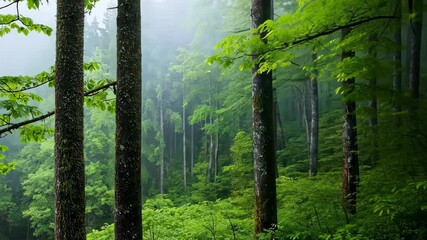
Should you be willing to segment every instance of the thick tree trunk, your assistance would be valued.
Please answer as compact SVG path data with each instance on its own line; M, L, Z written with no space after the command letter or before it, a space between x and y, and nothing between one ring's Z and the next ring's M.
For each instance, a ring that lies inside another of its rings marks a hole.
M359 172L358 149L357 141L356 118L356 103L353 99L349 99L346 97L354 90L355 78L351 78L341 82L344 89L344 97L348 99L344 103L343 112L344 123L343 124L343 153L344 157L343 161L342 178L342 202L344 210L349 213L354 214L356 213L356 207L357 187L359 180ZM342 55L342 59L354 57L355 55L354 51L343 50ZM350 33L350 29L344 29L342 32L342 40Z
M254 239L258 239L257 234L264 232L269 229L277 229L277 211L276 190L275 167L275 161L273 123L273 97L272 72L267 72L259 73L259 63L252 68L252 78L253 82L252 89L252 107L253 129L254 174L255 175L254 208ZM251 5L252 27L256 28L265 21L272 18L272 1L258 0L252 0ZM263 37L266 33L259 34ZM254 59L259 56L253 56Z
M86 239L85 222L85 178L83 140L83 44L84 18L84 5L83 0L57 0L57 29L56 54L55 109L55 218L55 239L60 240L68 240L73 239L77 240Z
M119 0L118 5L117 28L117 87L116 110L116 137L115 188L115 239L120 240L142 239L141 193L141 24L140 1L136 0Z
M311 95L310 93L311 111L311 123L309 151L310 158L309 167L309 176L316 176L318 167L318 117L319 113L318 94L318 84L317 80L318 76L318 71L319 70L315 69L313 76L310 82L310 87ZM312 57L314 62L316 59L318 54L313 53Z
M422 28L423 14L423 0L409 0L409 10L410 14L414 14L409 27L408 34L410 46L409 52L410 56L409 71L409 86L412 98L419 99L420 74L420 67L421 45Z

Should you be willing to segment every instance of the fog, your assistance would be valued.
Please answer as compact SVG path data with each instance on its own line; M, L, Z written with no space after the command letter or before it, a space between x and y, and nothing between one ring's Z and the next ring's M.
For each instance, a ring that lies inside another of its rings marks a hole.
M51 36L47 36L41 33L31 32L27 36L20 34L13 30L9 33L0 38L0 75L33 75L45 70L54 65L55 57L55 23L56 5L55 1L49 1L48 3L44 2L38 10L28 10L24 4L21 4L19 10L21 15L32 18L34 22L50 26L54 31ZM184 0L149 0L147 1L142 1L143 37L145 43L156 44L156 48L163 47L169 51L173 51L178 47L184 47L188 41L188 37L182 38L178 36L183 32L184 26L181 24L187 19L188 1ZM115 18L116 10L113 8L117 5L116 1L110 0L100 0L91 11L86 13L85 18L86 25L92 22L96 18L100 28L105 27L103 21L107 12L113 12ZM15 14L15 7L11 7L0 10L1 14ZM145 45L144 48L152 48L152 46ZM156 38L149 40L152 37Z

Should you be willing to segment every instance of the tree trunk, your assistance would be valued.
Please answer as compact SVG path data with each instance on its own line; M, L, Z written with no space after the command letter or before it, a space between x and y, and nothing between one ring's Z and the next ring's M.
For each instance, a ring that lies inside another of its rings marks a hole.
M310 158L309 167L309 176L316 176L318 168L318 117L319 113L318 94L318 84L317 80L318 76L318 71L319 70L315 69L312 78L310 82L310 87L311 95L310 93L311 107L311 123L309 151ZM318 54L313 53L312 57L314 62L316 59Z
M219 134L217 131L215 134L215 141L214 158L214 182L217 182L218 168L219 146ZM218 118L217 116L217 120L218 122Z
M210 182L211 180L213 166L214 156L214 144L213 135L211 132L209 135L209 159L207 173L207 182ZM212 117L210 117L210 124L212 124Z
M136 0L118 0L117 31L117 87L116 110L116 126L115 199L115 239L119 240L126 239L142 239L141 193L141 24L140 1Z
M255 178L254 195L254 239L258 239L257 234L264 232L269 229L275 230L277 227L277 211L276 190L275 167L275 161L273 124L273 98L272 75L271 71L267 72L259 73L260 64L256 63L252 70L252 78L253 82L252 89L252 107L253 129L254 174ZM267 20L272 18L272 1L258 0L252 0L251 5L252 27L256 28ZM263 32L259 34L262 39L267 33ZM260 56L253 56L254 60Z
M401 50L402 44L402 40L401 13L402 9L401 5L401 1L397 1L399 2L396 10L396 14L398 19L398 23L395 30L394 35L394 40L396 44L398 47L394 53L393 58L394 62L393 83L393 89L395 97L394 96L393 107L393 112L398 112L402 111L400 105L396 96L401 92L402 88L402 53L401 55L402 49ZM398 116L396 116L396 125L399 126L398 121Z
M357 187L359 180L359 173L358 150L357 141L356 118L356 104L354 100L347 97L354 89L355 80L353 77L342 82L342 86L344 90L344 96L345 100L343 110L343 116L344 120L343 127L343 152L344 158L343 158L342 181L342 202L344 210L348 213L355 214L356 212L356 207ZM353 51L343 50L342 55L342 59L355 57L355 52ZM342 32L342 40L350 33L350 29L344 29Z
M186 190L187 184L187 177L186 172L187 168L186 163L186 121L185 102L185 89L183 92L183 97L182 114L182 118L183 136L183 178L184 190Z
M409 0L409 10L410 14L414 14L414 16L411 20L408 32L410 47L409 52L410 56L409 71L409 86L412 98L419 99L420 74L420 67L421 45L422 28L423 14L423 0Z
M276 107L277 119L277 125L280 130L280 136L281 144L275 146L280 146L280 149L284 149L286 146L286 139L285 132L283 127L280 112L278 104Z
M160 137L159 141L160 145L160 188L160 194L164 194L164 153L165 149L164 132L164 121L163 102L163 93L160 93L160 100L159 98L160 104ZM161 88L161 91L163 91L163 88Z
M84 19L84 4L82 0L57 0L57 29L56 52L55 110L55 220L55 239L60 240L76 239L77 240L86 239L85 222L85 180L83 134L83 43Z
M209 182L211 181L213 165L214 163L214 148L213 133L210 133L209 136L210 136L209 153L209 160L207 172L207 182ZM212 109L212 97L211 93L212 89L211 84L211 80L209 76L209 83L208 87L209 91L209 105ZM212 127L213 122L212 117L212 112L209 116L209 123Z
M194 124L192 124L191 127L191 148L190 153L191 151L191 157L190 170L191 176L193 176L194 160Z
M307 104L308 103L307 98L307 83L308 82L304 81L302 87L300 92L299 90L301 102L300 100L301 118L302 124L305 130L306 134L306 142L308 146L308 148L310 148L309 143L310 145L310 128L308 123L308 119Z

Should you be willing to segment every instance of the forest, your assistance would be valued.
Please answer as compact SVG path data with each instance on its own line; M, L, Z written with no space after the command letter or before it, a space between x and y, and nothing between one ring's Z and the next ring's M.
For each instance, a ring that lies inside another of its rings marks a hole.
M141 240L248 240L298 240L302 239L381 240L427 239L427 22L427 1L419 0L68 0L0 0L0 240Z

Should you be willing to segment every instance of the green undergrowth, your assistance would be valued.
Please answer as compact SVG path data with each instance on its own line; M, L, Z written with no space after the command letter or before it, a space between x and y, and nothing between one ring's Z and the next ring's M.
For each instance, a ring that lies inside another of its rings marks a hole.
M339 171L322 173L315 177L288 177L284 175L293 168L280 168L281 175L277 180L278 218L278 231L261 236L260 239L269 239L273 235L279 239L423 239L427 236L426 220L427 184L416 177L412 178L401 171L405 169L397 169L380 165L373 169L363 167L358 198L357 215L346 214L342 208L340 183L341 175ZM172 200L166 195L147 200L144 205L143 214L144 239L152 240L195 239L228 239L233 240L253 238L253 226L252 207L240 202L249 202L252 197L252 191L240 191L241 195L235 195L231 198L180 206L175 206ZM101 240L114 239L114 225L107 225L99 230L95 230L88 234L88 240ZM400 180L396 180L390 173L401 174Z

